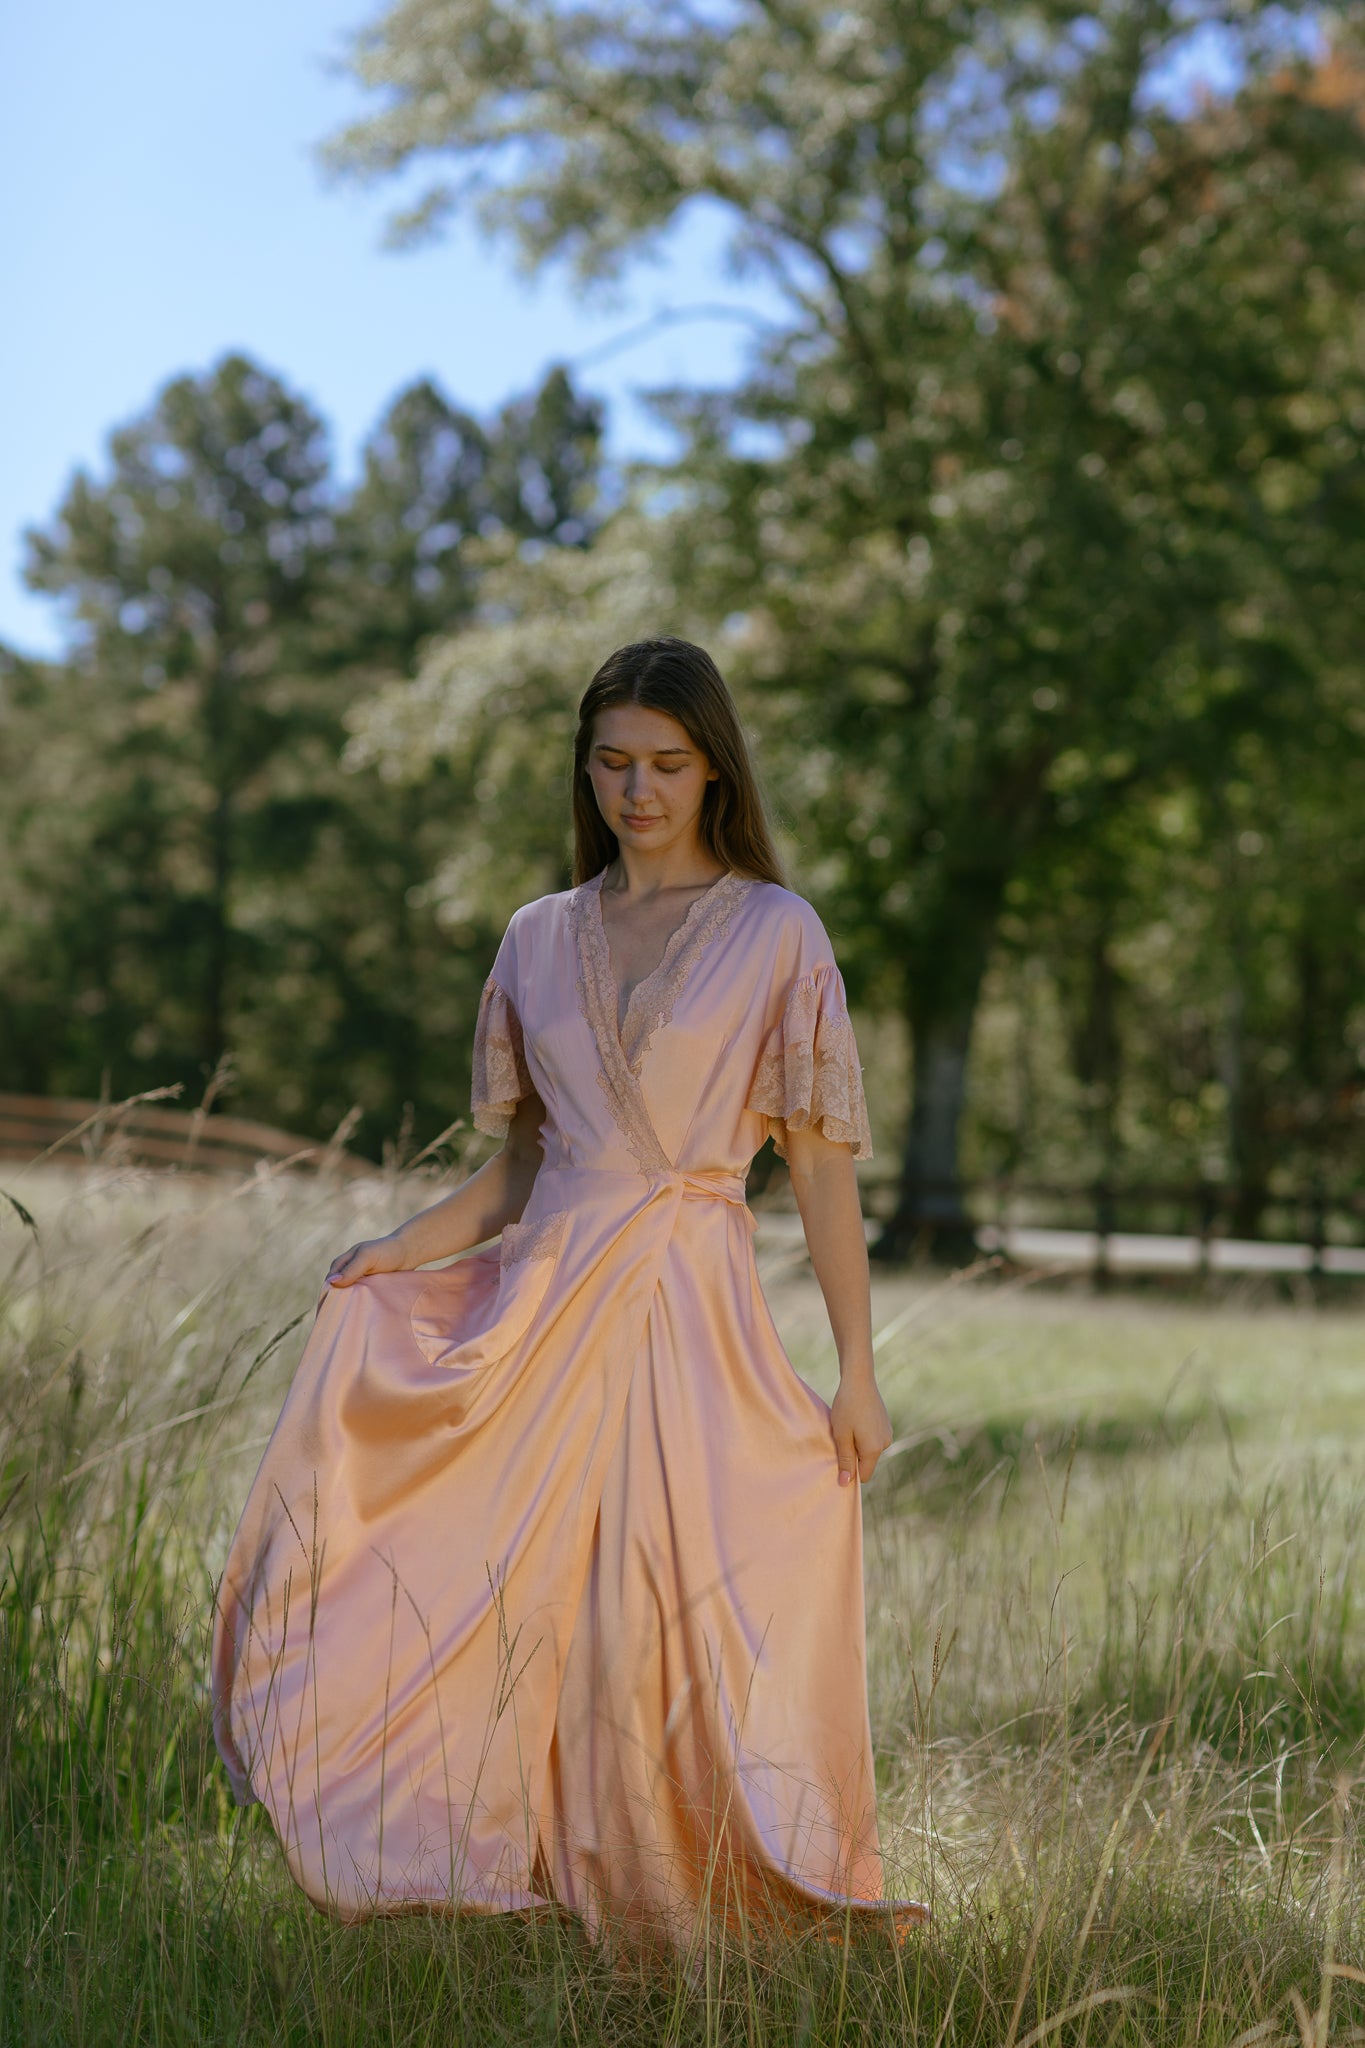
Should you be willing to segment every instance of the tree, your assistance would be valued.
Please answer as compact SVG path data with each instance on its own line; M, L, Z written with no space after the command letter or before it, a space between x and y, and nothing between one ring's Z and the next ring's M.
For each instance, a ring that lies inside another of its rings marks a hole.
M77 474L50 529L29 533L28 582L67 599L77 625L71 678L104 742L99 770L86 795L92 873L82 916L97 902L100 936L89 968L120 1025L137 1015L143 1059L184 1078L214 1069L229 1047L232 1009L247 943L234 900L250 842L278 836L291 800L270 788L269 764L306 729L327 722L326 693L292 671L334 541L323 425L305 402L245 358L232 355L203 378L179 378L165 388L148 414L111 438L112 473L105 483Z
M487 544L482 559L479 609L457 635L432 640L413 678L397 678L355 711L349 760L358 769L376 768L401 786L423 784L443 771L465 796L430 888L451 929L464 936L499 932L514 909L530 897L569 885L571 866L568 771L578 698L605 649L651 632L662 614L688 623L659 558L656 534L629 512L612 520L590 548L530 553L507 538Z
M330 474L321 422L270 373L233 357L203 377L174 380L140 421L114 435L106 478L77 477L50 529L31 538L31 580L64 599L74 616L72 653L63 665L0 662L0 837L12 852L12 886L0 913L0 1053L26 1087L77 1093L179 1082L194 1090L230 1056L236 1103L299 1128L328 1131L356 1104L364 1112L358 1141L377 1149L408 1118L420 1143L461 1112L466 1042L490 931L454 945L430 883L475 799L447 767L418 782L342 767L355 703L412 669L431 636L453 631L471 614L490 548L570 548L593 533L601 412L560 370L480 423L423 380L398 395L366 445L359 480L343 495Z
M84 945L58 949L54 909L80 925L82 940L94 936L85 929L90 870L82 835L84 735L81 707L62 689L63 671L0 648L0 844L4 851L5 889L0 895L0 1069L7 1087L35 1093L66 1081L64 1071L53 1067L54 1052L75 1034L90 1032L103 995L83 980Z
M372 667L378 675L407 674L426 639L459 623L474 607L479 574L471 544L501 534L552 545L583 545L597 522L603 416L601 404L578 393L562 366L551 369L536 392L508 402L486 426L451 404L428 379L419 380L396 397L364 447L361 480L337 513L331 607L340 649L349 665Z
M552 369L538 387L480 423L423 381L400 393L367 443L359 484L338 509L336 554L320 613L317 659L335 669L346 729L361 701L412 676L431 641L463 627L473 615L493 560L519 551L575 554L596 528L602 416L600 404L577 391L563 369ZM397 774L355 744L341 761L347 732L339 727L327 776L335 808L296 891L295 930L308 920L314 976L332 988L330 1101L344 1096L365 1106L362 1134L375 1143L408 1116L422 1141L460 1114L465 1092L467 1023L501 925L460 909L432 877L445 872L480 808L481 777L448 756L417 775Z
M422 158L455 165L401 226L421 233L467 202L532 265L565 259L585 281L613 274L697 200L728 210L734 256L785 295L791 318L728 402L674 395L700 611L748 618L747 661L813 830L812 885L848 936L856 984L903 1004L914 1040L914 1090L901 1202L884 1247L900 1253L928 1223L949 1240L962 1232L957 1150L973 1017L1010 882L1053 834L1179 771L1197 781L1240 732L1352 731L1326 673L1345 618L1360 622L1360 463L1352 429L1355 311L1365 272L1357 101L1294 54L1295 25L1355 18L1249 5L1044 6L1010 18L984 7L912 8L902 0L773 4L553 7L544 0L399 0L357 41L355 69L386 105L337 141L334 157L358 175L382 176ZM1187 111L1171 104L1171 63L1203 33L1220 35L1237 96Z

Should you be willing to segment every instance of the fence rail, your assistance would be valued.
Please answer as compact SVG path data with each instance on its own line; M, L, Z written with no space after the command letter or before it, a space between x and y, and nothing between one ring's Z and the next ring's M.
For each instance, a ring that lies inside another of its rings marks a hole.
M1365 1187L1328 1188L1324 1183L1256 1191L1257 1228L1247 1230L1248 1192L1232 1183L1041 1183L1000 1176L973 1181L924 1179L910 1184L880 1175L861 1183L868 1213L883 1222L894 1219L898 1236L930 1242L941 1233L970 1234L980 1246L1086 1265L1100 1275L1112 1270L1248 1270L1365 1273Z
M326 1144L250 1120L170 1107L162 1100L138 1098L119 1103L0 1093L0 1160L28 1163L44 1160L122 1163L205 1173L250 1173L263 1164L277 1169L328 1170L350 1178L376 1170L335 1142Z

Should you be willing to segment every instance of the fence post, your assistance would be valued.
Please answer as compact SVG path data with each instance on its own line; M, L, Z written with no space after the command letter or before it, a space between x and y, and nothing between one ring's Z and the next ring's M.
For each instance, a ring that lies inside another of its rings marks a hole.
M1210 1183L1201 1183L1199 1194L1199 1219L1198 1223L1199 1257L1198 1271L1202 1279L1207 1279L1211 1271L1211 1243L1217 1216L1218 1192Z
M1319 1277L1324 1270L1323 1257L1326 1239L1326 1203L1324 1186L1320 1175L1315 1175L1312 1184L1311 1203L1310 1243L1312 1251L1311 1273Z
M1114 1208L1112 1191L1106 1182L1100 1182L1095 1189L1096 1239L1096 1255L1093 1277L1096 1290L1103 1291L1107 1288L1111 1274L1109 1255L1109 1238L1113 1231Z

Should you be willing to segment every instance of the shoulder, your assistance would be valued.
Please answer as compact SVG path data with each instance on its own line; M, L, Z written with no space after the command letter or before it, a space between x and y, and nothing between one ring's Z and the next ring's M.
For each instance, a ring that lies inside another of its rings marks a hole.
M743 920L747 939L758 947L766 944L771 960L785 968L799 967L803 972L825 961L833 964L835 957L831 941L818 912L804 897L776 883L752 882L743 905Z
M547 894L524 903L514 911L508 921L493 965L492 978L500 982L509 993L514 993L518 973L537 959L556 931L565 928L568 911L577 893L572 889Z
M546 894L525 903L512 913L507 926L508 935L529 933L563 921L566 914L579 892L573 888Z

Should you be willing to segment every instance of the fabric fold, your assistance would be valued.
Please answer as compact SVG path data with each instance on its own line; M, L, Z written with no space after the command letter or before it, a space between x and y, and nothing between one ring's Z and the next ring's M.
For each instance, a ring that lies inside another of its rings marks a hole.
M782 1016L764 1044L747 1100L747 1107L765 1118L778 1155L787 1157L787 1131L814 1128L829 1140L850 1144L856 1159L871 1158L872 1146L860 1066L841 975L832 961L801 976L789 989Z
M517 1256L505 1255L504 1248L476 1254L424 1275L427 1285L412 1306L410 1318L413 1336L428 1361L452 1374L477 1373L508 1355L526 1336L550 1285L562 1218L546 1219L547 1232L540 1249ZM471 1288L462 1269L476 1260L489 1269L489 1279Z

